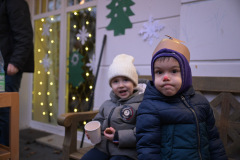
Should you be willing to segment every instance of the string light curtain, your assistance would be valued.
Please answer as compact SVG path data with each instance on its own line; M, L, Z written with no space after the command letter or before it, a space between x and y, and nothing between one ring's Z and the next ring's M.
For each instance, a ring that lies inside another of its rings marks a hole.
M67 71L67 78L68 82L67 89L68 104L66 110L68 112L77 112L86 111L88 107L93 85L94 80L94 76L96 69L95 46L95 40L96 18L96 7L91 7L85 9L69 12L67 16L68 22L68 27L69 29L67 43L68 44L67 49L68 54L67 62L68 66Z
M58 106L58 85L59 79L58 81L59 73L59 51L60 29L60 16L49 16L51 17L42 18L34 22L35 30L35 50L34 48L35 56L35 66L34 81L33 102L32 119L41 122L53 124L57 124Z

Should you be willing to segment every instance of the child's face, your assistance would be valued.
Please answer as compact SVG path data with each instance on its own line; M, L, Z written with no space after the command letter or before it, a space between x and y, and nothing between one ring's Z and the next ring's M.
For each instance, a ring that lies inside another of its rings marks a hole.
M112 89L115 94L116 95L122 99L127 98L133 94L134 86L133 82L128 78L123 76L117 76L119 77L114 77L111 81L111 85Z
M169 57L162 60L157 59L154 64L154 73L155 81L154 79L155 86L163 95L168 96L174 96L178 91L181 87L182 84L181 73L180 67L178 62L175 58Z

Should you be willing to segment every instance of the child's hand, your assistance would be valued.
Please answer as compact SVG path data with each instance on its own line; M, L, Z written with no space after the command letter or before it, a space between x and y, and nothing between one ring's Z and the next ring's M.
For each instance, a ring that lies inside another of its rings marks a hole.
M105 138L111 141L113 141L114 136L115 132L115 129L111 127L110 128L106 128L104 132L104 134Z

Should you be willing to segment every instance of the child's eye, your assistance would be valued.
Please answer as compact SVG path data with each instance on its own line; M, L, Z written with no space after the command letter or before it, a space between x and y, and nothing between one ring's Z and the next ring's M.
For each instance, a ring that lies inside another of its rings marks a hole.
M173 73L177 73L181 71L177 69L173 69L172 72Z
M112 83L118 83L118 80L113 80Z
M127 82L130 80L127 78L125 78L124 81Z
M155 71L155 74L162 74L162 72L160 71Z

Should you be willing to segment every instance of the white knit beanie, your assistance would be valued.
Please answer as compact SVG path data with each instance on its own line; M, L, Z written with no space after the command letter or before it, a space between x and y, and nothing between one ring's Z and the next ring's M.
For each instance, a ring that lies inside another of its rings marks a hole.
M111 86L111 80L115 77L119 76L123 76L127 77L133 81L134 82L134 86L136 87L138 83L138 75L135 67L133 63L134 62L134 58L132 56L125 54L119 54L114 58L112 63L109 67L108 73L108 77L110 86Z

